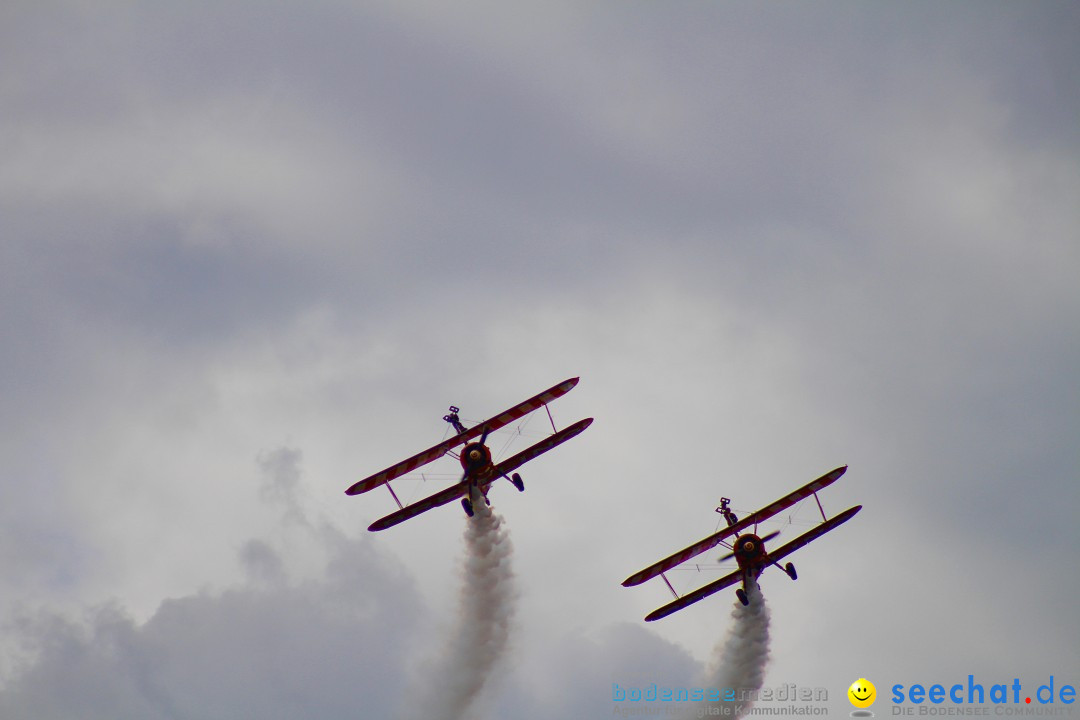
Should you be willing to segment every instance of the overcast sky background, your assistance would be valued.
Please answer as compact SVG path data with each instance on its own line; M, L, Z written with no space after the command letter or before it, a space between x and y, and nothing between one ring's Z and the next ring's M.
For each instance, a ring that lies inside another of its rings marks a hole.
M773 658L765 683L828 687L838 714L850 711L843 693L860 676L886 688L896 683L1080 681L1078 482L1080 418L1080 11L1074 3L505 3L12 2L0 8L0 716L18 718L390 717L453 617L464 521L456 504L376 535L364 529L395 506L386 492L346 498L348 485L443 438L448 404L474 423L570 376L582 383L550 408L559 424L596 417L586 433L524 468L525 494L499 484L490 495L512 534L520 598L511 653L485 701L486 714L534 719L611 715L611 685L693 684L729 625L730 591L649 626L640 619L670 597L660 581L625 590L625 576L715 530L721 494L746 513L843 463L850 472L821 496L828 511L864 504L856 519L795 555L799 582L768 571L761 583L772 610ZM433 479L396 484L404 500L442 488ZM815 516L812 504L779 529L789 539ZM717 576L676 572L682 591ZM545 416L525 428L542 436Z

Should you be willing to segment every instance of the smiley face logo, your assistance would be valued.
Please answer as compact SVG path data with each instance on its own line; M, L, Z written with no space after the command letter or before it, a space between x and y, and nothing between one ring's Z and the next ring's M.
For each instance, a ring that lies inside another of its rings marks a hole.
M855 708L866 708L872 705L876 698L876 688L872 683L864 678L860 678L850 686L847 693L850 701Z

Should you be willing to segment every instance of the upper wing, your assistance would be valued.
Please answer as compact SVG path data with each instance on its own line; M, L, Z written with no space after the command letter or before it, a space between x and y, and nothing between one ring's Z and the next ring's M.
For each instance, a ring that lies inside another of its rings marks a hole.
M862 506L857 505L833 517L768 554L766 564L774 563L842 524L848 520L861 510Z
M491 476L492 480L496 479L511 472L527 462L548 451L579 434L593 422L593 418L586 418L571 425L501 462L492 469Z
M368 531L379 531L393 526L429 510L449 503L465 495L468 487L467 482L460 482L446 489L396 511L376 521L369 526Z
M846 472L848 466L842 466L831 471L769 505L745 517L734 525L726 527L696 543L663 559L626 579L622 584L627 587L640 584L714 547L727 537L734 535L771 517L834 482Z
M481 435L486 430L490 432L497 430L567 393L579 382L579 378L571 378L536 395L504 412L403 461L352 485L346 491L346 495L355 495L369 491L387 482L410 472L421 466L434 461L453 448Z
M663 618L729 586L739 582L742 578L742 570L736 570L730 574L716 580L655 610L645 617L645 621L650 622Z

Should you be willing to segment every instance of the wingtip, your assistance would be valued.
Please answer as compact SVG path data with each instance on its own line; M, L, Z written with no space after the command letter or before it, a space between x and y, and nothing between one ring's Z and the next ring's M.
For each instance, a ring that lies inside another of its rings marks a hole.
M370 485L371 482L374 476L356 482L344 491L346 495L354 496L368 492L378 486L378 484Z
M389 515L378 519L368 526L367 530L371 532L377 532L391 527L398 523L394 522L387 522L393 515Z

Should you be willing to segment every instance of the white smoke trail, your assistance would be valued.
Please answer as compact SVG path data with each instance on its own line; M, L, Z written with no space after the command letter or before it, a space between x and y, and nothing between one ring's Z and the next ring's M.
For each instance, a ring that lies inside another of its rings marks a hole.
M413 695L412 709L404 717L446 720L462 719L478 698L508 646L510 628L516 599L511 561L512 547L504 521L479 497L474 500L474 516L468 521L464 535L466 550L463 566L464 580L460 596L457 623L441 653L424 672L423 691Z
M693 708L692 716L700 718L702 709L718 708L720 716L733 717L736 712L741 716L748 711L762 686L769 657L769 610L757 582L749 582L747 592L750 603L746 607L736 600L731 613L732 626L724 642L717 646L714 662L706 672L705 688L719 688L721 693L733 691L732 699L698 705Z

